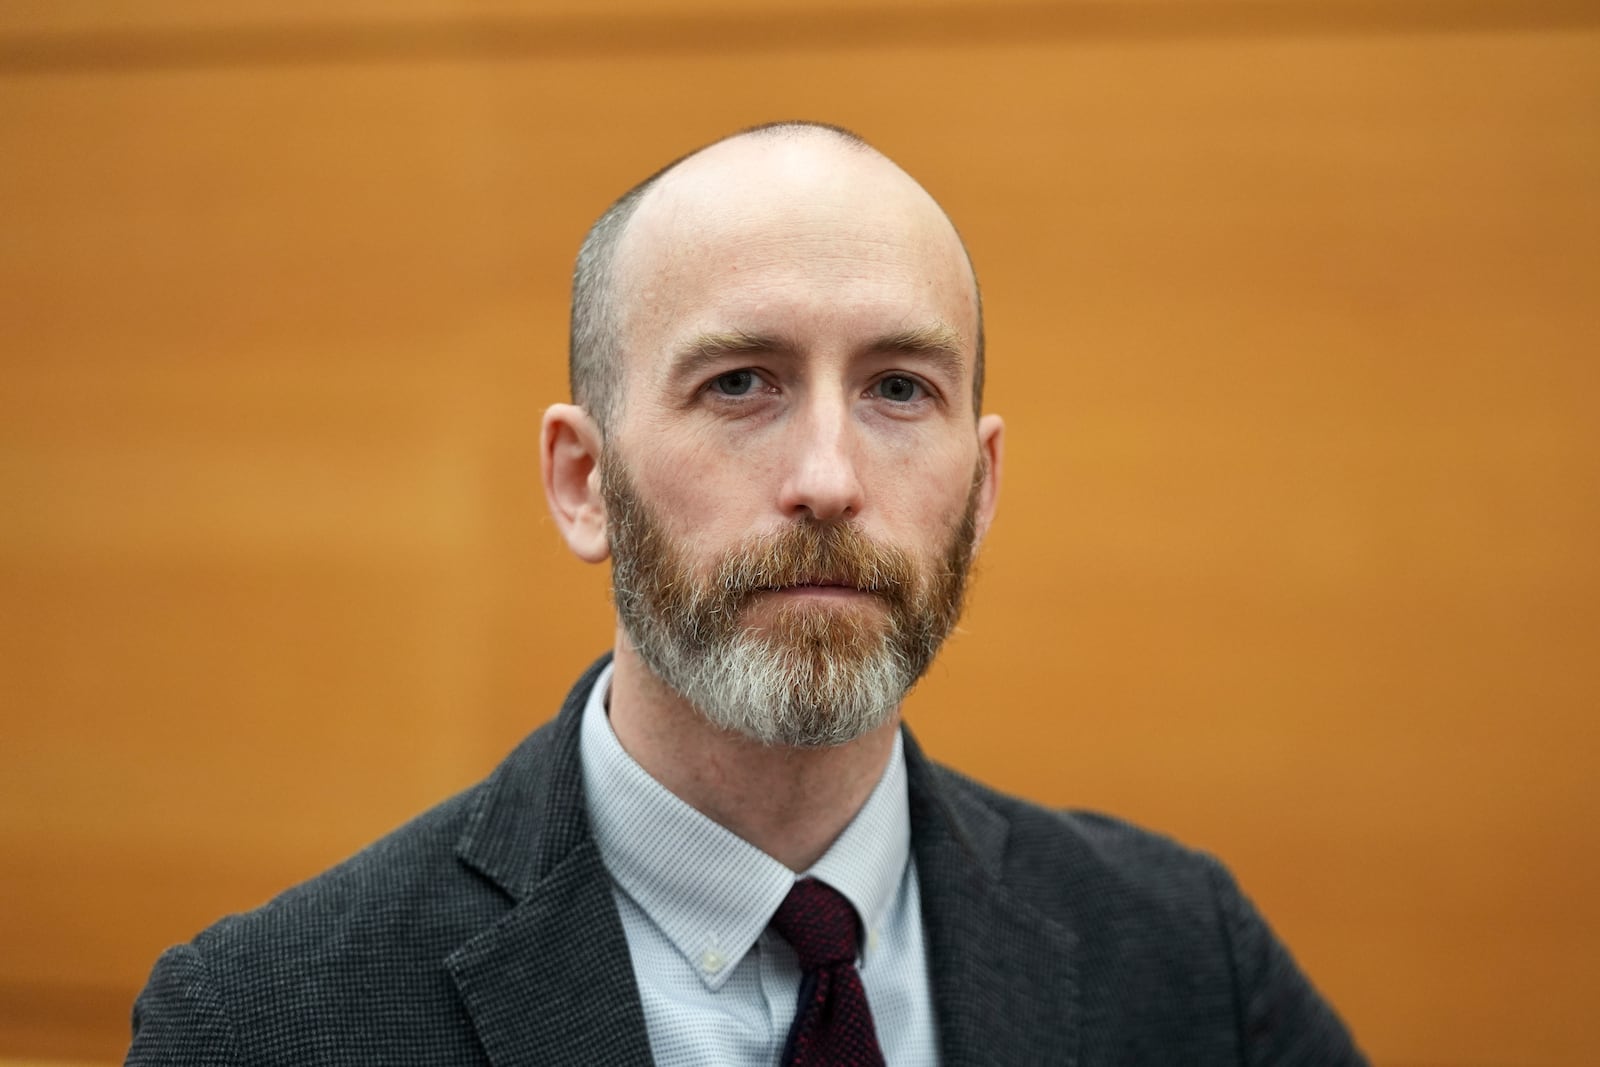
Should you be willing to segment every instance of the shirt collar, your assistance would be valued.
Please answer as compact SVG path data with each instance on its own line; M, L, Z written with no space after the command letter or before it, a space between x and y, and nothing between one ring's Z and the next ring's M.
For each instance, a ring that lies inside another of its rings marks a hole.
M584 712L580 745L587 808L596 845L614 880L668 938L710 989L717 989L757 941L797 877L790 869L687 804L655 780L623 749L610 726L606 708L612 669L609 664L595 683ZM902 738L897 731L889 762L866 803L829 849L806 874L837 888L856 909L866 933L863 967L870 956L873 937L895 896L909 858L910 831L907 780Z

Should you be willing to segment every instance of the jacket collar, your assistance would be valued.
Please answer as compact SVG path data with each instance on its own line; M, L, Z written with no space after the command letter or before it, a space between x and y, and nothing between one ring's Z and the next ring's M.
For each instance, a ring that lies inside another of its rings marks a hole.
M927 957L944 1067L975 1065L1076 1065L1079 1061L1079 1007L1076 935L1015 896L1003 879L1009 825L1004 815L983 801L970 784L928 760L907 730L906 747L911 809L912 845L920 888Z
M557 718L526 739L484 783L457 848L459 859L508 896L514 905L502 918L451 954L446 962L491 1062L501 1067L528 1062L556 1065L634 1065L652 1062L629 950L604 866L590 834L585 809L579 750L582 709L607 656L588 669L569 693ZM911 809L912 845L921 892L928 961L944 1066L1077 1063L1077 983L1074 934L1014 898L1002 881L1007 834L1006 818L925 758L908 731L905 740Z

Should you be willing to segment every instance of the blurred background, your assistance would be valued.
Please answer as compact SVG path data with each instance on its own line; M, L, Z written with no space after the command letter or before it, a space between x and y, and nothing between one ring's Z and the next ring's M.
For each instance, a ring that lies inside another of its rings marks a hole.
M1419 1067L1600 1063L1600 858L1595 781L1600 640L1600 5L1556 0L862 0L850 6L795 0L150 0L8 2L0 23L0 1059L118 1062L132 1000L160 949L321 869L491 769L611 639L605 573L568 557L542 507L535 440L542 406L563 398L568 270L584 229L619 192L683 151L749 123L800 116L854 126L921 180L964 229L987 293L991 408L1008 417L1007 485L967 620L908 711L925 746L970 774L1047 803L1115 811L1224 857L1379 1064Z

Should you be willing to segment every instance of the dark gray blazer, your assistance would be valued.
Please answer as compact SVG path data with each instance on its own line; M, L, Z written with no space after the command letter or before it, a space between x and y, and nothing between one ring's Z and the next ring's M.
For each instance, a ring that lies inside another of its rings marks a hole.
M357 1064L638 1065L651 1062L641 1004L609 880L586 824L579 756L580 715L603 660L578 680L558 718L526 739L487 780L409 823L342 864L252 912L226 919L162 955L135 1006L130 1064ZM992 791L928 761L907 737L912 836L944 1065L1339 1065L1363 1063L1348 1035L1218 862L1103 815L1055 813Z

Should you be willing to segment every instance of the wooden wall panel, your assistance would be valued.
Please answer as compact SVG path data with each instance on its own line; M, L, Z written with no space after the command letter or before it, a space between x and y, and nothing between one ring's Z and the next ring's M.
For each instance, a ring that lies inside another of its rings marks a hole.
M1008 485L967 622L909 711L926 744L973 774L1048 802L1116 810L1223 855L1384 1064L1582 1064L1600 1055L1586 1018L1600 979L1593 788L1600 623L1600 372L1600 36L1569 6L1486 5L1438 6L1426 27L1326 4L1289 26L1274 5L1213 5L1226 32L1138 3L1092 33L1073 7L1021 4L969 41L970 7L856 44L828 40L823 19L789 46L691 43L706 8L639 4L636 15L682 22L666 46L507 48L368 48L342 62L337 34L200 63L208 37L165 52L72 4L18 16L0 45L0 501L0 1054L114 1059L126 1036L126 1008L160 948L321 868L490 768L609 640L604 574L567 559L542 511L535 473L538 410L564 393L565 278L582 229L625 186L685 148L746 123L799 114L857 126L926 183L962 226L986 283L993 408L1009 419ZM438 18L520 10L489 6L415 10ZM137 29L191 24L177 2ZM39 32L53 33L49 63L26 60ZM348 26L380 17L350 5Z

